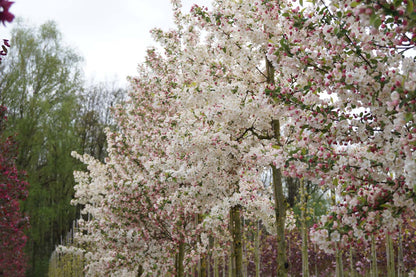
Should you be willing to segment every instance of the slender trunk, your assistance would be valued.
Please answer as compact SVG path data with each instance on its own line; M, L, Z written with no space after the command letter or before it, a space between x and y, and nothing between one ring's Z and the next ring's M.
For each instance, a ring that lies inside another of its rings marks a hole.
M242 238L241 221L241 217L240 213L241 211L241 207L242 206L238 205L231 208L230 213L231 223L230 221L231 229L231 233L233 240L233 263L235 266L233 272L233 277L242 277L243 275L242 269L243 265L242 254Z
M372 276L377 277L378 277L377 259L377 255L376 248L375 239L373 235L372 237L371 246L372 260L371 258L372 272Z
M342 255L342 251L337 247L336 252L336 276L338 277L342 277L344 276L343 265Z
M315 276L318 276L318 269L316 259L314 264L315 272ZM316 244L312 244L314 245L314 252L317 253Z
M214 254L214 258L213 256L214 263L213 268L214 266L214 277L219 277L219 261L218 256L215 252ZM218 239L214 238L214 243L213 241L214 247L214 249L217 248L218 245L217 240Z
M222 270L223 268L222 277L226 277L226 257L224 254L223 259L223 265Z
M206 253L204 253L201 258L200 263L199 273L198 276L203 277L207 277L207 257Z
M207 277L207 257L206 253L202 253L201 256L199 263L198 270L198 277ZM204 218L200 215L198 215L197 218L198 224L202 223L203 219Z
M386 239L387 265L387 276L390 277L395 277L395 273L394 254L393 241L391 236L390 234L386 234Z
M286 277L287 275L288 264L286 254L285 228L285 214L286 216L285 198L283 193L282 178L280 170L273 166L272 166L273 174L273 189L275 201L275 214L276 218L277 238L278 249L277 258L277 277Z
M180 241L178 245L178 252L176 256L176 276L179 277L184 277L184 263L183 265L184 259L185 249L185 245L183 241Z
M231 277L235 276L235 265L234 260L236 260L232 257L234 256L233 244L230 245L230 250L228 270L228 276Z
M143 267L140 265L138 268L137 277L141 277L144 272Z
M354 252L352 247L350 247L350 277L355 277L356 275L354 263L354 255L353 251Z
M277 242L278 246L277 265L277 277L286 277L287 275L288 264L286 254L285 231L286 204L285 199L283 192L282 178L280 168L276 168L276 166L272 164L273 178L273 189L275 205L276 226L277 230ZM275 84L275 79L274 68L270 61L266 57L266 70L267 82L270 84ZM272 127L274 139L278 141L280 140L280 122L277 118L272 121Z
M242 238L243 236L242 243L242 252L243 256L242 256L243 276L246 277L248 276L248 268L247 249L247 234L245 230L245 220L243 216L242 221Z
M402 226L400 223L399 227L398 240L398 267L397 272L398 272L397 276L400 277L404 276L403 275L404 270L403 257L403 249L402 232Z
M302 247L302 276L309 276L309 272L308 251L308 243L307 224L307 218L306 220L307 214L307 198L308 196L306 191L305 190L305 185L303 180L301 180L300 188L301 190L301 225Z
M219 267L218 258L216 255L214 258L214 277L219 277Z
M234 277L236 274L236 267L234 255L234 243L232 243L231 242L229 251L228 268L228 277ZM230 210L229 226L229 230L231 237L233 234L233 226L232 221L233 223L232 217L233 219L233 213L231 208Z
M261 234L260 225L260 221L257 221L257 229L255 235L255 259L256 273L256 277L260 277L260 264L261 260L260 249L260 242Z
M336 247L335 255L336 257L336 276L339 277L344 277L342 257L342 253L337 244ZM331 192L331 197L332 205L335 206L336 206L336 196L335 189L332 189Z

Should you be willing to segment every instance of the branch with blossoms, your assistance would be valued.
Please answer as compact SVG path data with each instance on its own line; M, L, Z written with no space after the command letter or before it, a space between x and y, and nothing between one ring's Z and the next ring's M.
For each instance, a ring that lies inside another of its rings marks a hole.
M11 6L14 2L11 2L7 0L0 0L0 6L2 9L2 11L0 13L0 22L3 23L4 26L7 21L9 23L13 21L14 17L14 16L9 10ZM9 46L10 47L9 41L7 39L3 39L3 43L2 43L0 52L0 56L3 56L7 55L8 51ZM2 58L0 57L0 64L1 62Z

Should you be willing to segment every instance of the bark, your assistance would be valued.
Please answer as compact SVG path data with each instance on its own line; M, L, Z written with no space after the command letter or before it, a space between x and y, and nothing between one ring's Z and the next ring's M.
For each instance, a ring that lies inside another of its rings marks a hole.
M388 235L387 233L386 237L387 263L387 276L390 277L394 277L395 275L395 271L394 254L393 241L389 233Z
M219 269L218 256L215 256L214 259L214 277L219 277Z
M202 253L201 256L199 265L198 270L198 277L207 277L207 257L206 253ZM204 218L200 215L198 215L198 224L202 223L203 219Z
M280 168L276 168L276 166L272 165L273 179L273 189L275 204L275 214L276 218L277 238L278 249L277 262L277 277L287 277L287 270L289 265L287 261L286 249L285 234L286 205L285 197L283 193L282 177L281 173ZM275 75L273 66L270 61L266 59L266 66L267 82L270 84L274 84ZM280 141L280 121L277 119L273 119L272 124L273 136L275 140Z
M213 259L213 273L214 277L219 277L219 259L217 254L215 252L217 251L214 251L212 255ZM217 240L214 236L213 241L213 245L214 249L218 249L218 245Z
M137 277L141 277L144 272L143 267L140 265L138 269L137 276Z
M184 263L185 249L185 245L183 241L180 241L178 245L178 252L176 256L176 276L179 277L184 277L184 266L183 261Z
M403 253L403 246L402 231L402 227L400 223L399 227L398 240L398 264L397 275L398 277L402 277L404 272L404 268Z
M242 234L243 238L242 242L243 254L243 276L246 277L248 276L248 267L247 248L247 235L245 227L245 220L243 216L242 218Z
M309 271L308 252L308 240L306 216L307 212L307 198L308 196L305 190L305 185L303 180L301 180L300 188L301 188L301 225L302 247L302 276L309 276Z
M261 234L260 225L260 221L258 221L257 224L257 229L255 235L255 257L256 273L256 277L260 277L260 265L261 261L260 246L260 240Z
M343 277L344 275L343 266L342 253L337 246L336 253L336 276L339 277Z
M377 259L377 255L376 248L375 240L374 236L372 236L371 249L372 257L371 262L371 266L372 276L377 277L378 277Z
M233 243L232 264L233 264L232 277L243 277L243 264L242 241L241 218L240 211L241 213L241 207L242 206L238 205L231 208L230 213L230 218L231 234L233 239Z
M281 170L272 165L273 179L273 190L275 202L275 212L276 220L278 252L277 257L277 277L286 277L289 264L288 265L286 254L285 228L286 211L286 207L285 198L283 191ZM279 129L280 125L278 120L273 120L273 126L275 130Z
M354 251L352 247L350 249L350 277L355 277L356 275L355 267L354 258Z
M230 254L228 264L229 262L228 271L228 275L229 277L233 277L235 274L235 266L233 262L234 258L233 260L233 248L231 245L230 250Z
M288 177L284 180L286 180L287 189L288 191L288 195L287 200L289 207L293 208L294 207L296 203L296 199L298 198L299 190L299 182L295 179L291 177Z

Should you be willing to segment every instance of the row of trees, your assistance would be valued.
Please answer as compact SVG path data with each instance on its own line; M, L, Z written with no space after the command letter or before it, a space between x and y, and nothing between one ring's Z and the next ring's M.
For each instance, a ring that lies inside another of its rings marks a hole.
M170 31L153 30L154 37L163 50L150 49L137 77L131 79L130 101L116 109L117 132L107 131L109 151L104 163L87 155L73 154L88 166L88 170L75 173L77 183L74 203L83 206L76 247L59 249L85 253L87 275L143 274L147 276L190 275L197 263L204 277L208 256L217 257L228 251L230 276L243 276L243 240L242 221L261 222L276 239L276 276L287 276L290 265L287 249L287 201L284 189L291 191L290 183L297 183L300 220L297 228L302 241L302 275L310 275L308 232L313 242L336 260L336 266L330 274L343 275L343 254L353 249L371 249L372 273L377 275L377 240L386 240L387 274L395 275L393 240L401 246L400 231L414 219L416 174L415 81L416 65L408 50L413 49L416 41L415 9L413 1L312 1L307 5L275 0L214 0L212 10L194 5L189 13L183 13L180 0L173 0L176 28ZM310 228L307 223L308 185L318 185L320 193L327 192L332 195L328 212ZM266 167L272 171L270 186L264 186L260 178Z
M59 244L72 225L73 221L79 216L79 208L69 205L74 195L74 188L73 170L82 169L82 165L69 155L74 150L90 154L102 161L106 153L106 144L104 128L111 125L110 108L126 96L125 91L114 84L100 84L86 85L81 68L82 57L64 43L62 36L54 22L48 22L38 27L26 26L22 20L18 20L17 25L12 29L10 43L11 47L7 57L0 66L0 105L8 107L7 115L8 121L4 125L3 137L14 136L19 149L15 163L18 169L26 172L29 185L29 192L26 200L21 203L21 209L26 216L30 218L30 227L27 232L28 238L26 247L27 259L21 262L28 262L27 276L44 276L47 272L49 258L55 246ZM7 242L7 234L2 234L1 241Z

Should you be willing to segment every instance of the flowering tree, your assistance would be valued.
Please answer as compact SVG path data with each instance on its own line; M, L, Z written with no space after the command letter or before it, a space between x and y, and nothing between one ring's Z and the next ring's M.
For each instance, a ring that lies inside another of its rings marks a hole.
M167 162L167 150L173 128L178 124L175 115L176 106L172 104L174 98L170 91L174 76L171 71L164 66L164 61L153 51L149 51L147 58L147 65L142 67L139 76L131 80L132 90L130 101L115 111L119 132L108 132L108 156L103 164L86 155L73 154L87 164L89 172L77 172L75 176L77 183L75 204L85 205L83 212L92 218L87 221L81 220L81 231L78 235L77 242L86 244L86 257L88 264L88 273L93 275L100 271L116 275L125 270L132 272L136 271L165 275L168 271L183 277L184 269L185 251L194 246L195 236L198 231L195 227L197 209L192 198L187 193L188 185L174 174L175 164Z
M328 251L336 245L343 234L353 234L360 240L367 240L372 232L397 230L403 210L414 210L414 175L415 171L414 144L414 104L415 100L413 75L415 66L412 58L403 54L414 47L413 32L413 1L398 1L393 4L385 2L332 1L327 5L321 1L315 1L303 10L284 1L247 1L243 3L231 1L216 2L212 13L196 6L191 13L198 19L182 27L184 37L188 42L183 53L185 60L181 65L193 67L181 72L192 86L185 91L192 106L184 108L191 112L196 121L209 127L217 125L222 135L229 127L235 128L228 135L227 142L235 136L252 151L256 149L247 137L277 139L282 151L278 158L265 147L258 157L272 157L277 168L284 168L283 175L301 178L334 189L338 196L346 197L334 206L334 215L324 219L324 236L316 240ZM251 98L258 105L253 114L265 119L246 118L241 110L251 106L244 101ZM259 105L259 92L265 92L271 101L269 109ZM269 135L270 131L280 129L269 125L270 120L274 123L281 123L283 139L278 135ZM200 30L205 31L206 43L201 43ZM236 101L240 92L247 97ZM261 128L251 122L265 124ZM262 63L264 54L268 60Z
M27 183L23 181L24 175L18 171L15 165L16 154L16 146L11 137L5 137L3 133L6 119L5 115L6 111L5 107L0 106L0 246L1 250L0 255L0 275L7 276L25 276L25 271L27 266L24 248L27 238L23 231L28 227L28 218L21 214L19 201L26 200L27 194Z
M167 32L154 29L153 34L165 52L159 55L153 50L148 56L149 69L142 72L133 83L132 101L128 108L118 110L121 133L109 136L110 154L105 166L90 161L90 174L80 175L77 198L94 217L87 227L101 226L90 235L104 233L112 238L126 230L143 232L145 249L160 250L155 239L165 224L179 229L169 229L170 241L181 241L190 233L189 246L197 245L189 253L190 260L203 256L207 247L207 234L220 237L220 225L229 223L233 246L233 276L240 276L242 270L240 222L242 209L253 212L271 208L260 180L260 175L264 167L272 166L274 203L278 246L276 270L279 276L286 276L288 266L285 241L286 204L283 192L283 176L319 185L334 192L333 210L312 231L312 239L330 254L340 247L366 242L380 232L392 234L399 229L403 215L415 210L414 192L416 168L415 156L415 61L404 53L415 46L413 1L313 1L303 9L289 1L214 1L212 11L195 5L189 14L182 14L180 1L173 1L177 29ZM136 215L150 214L147 226L131 224L144 221ZM115 241L102 247L115 249L122 239L119 235ZM131 206L138 198L142 202L143 212ZM174 261L160 252L157 261ZM97 191L89 191L89 184L97 185ZM196 224L183 224L201 217ZM176 250L168 244L181 257L180 244ZM194 232L184 225L200 230Z
M340 235L350 233L363 240L379 229L391 232L398 228L400 215L406 210L414 210L414 170L415 166L414 147L414 104L415 98L413 77L415 65L412 57L405 56L403 52L413 48L412 29L408 27L406 18L413 15L412 4L400 1L390 5L381 2L373 7L359 1L331 1L328 5L318 2L302 11L298 8L287 8L280 14L282 26L286 27L287 32L278 29L272 32L268 52L268 57L279 74L278 86L270 90L272 97L293 107L294 126L298 131L296 150L286 159L287 174L297 174L315 182L328 185L346 198L333 208L335 214L323 223L333 244L340 240ZM321 105L315 98L327 94L330 99Z

